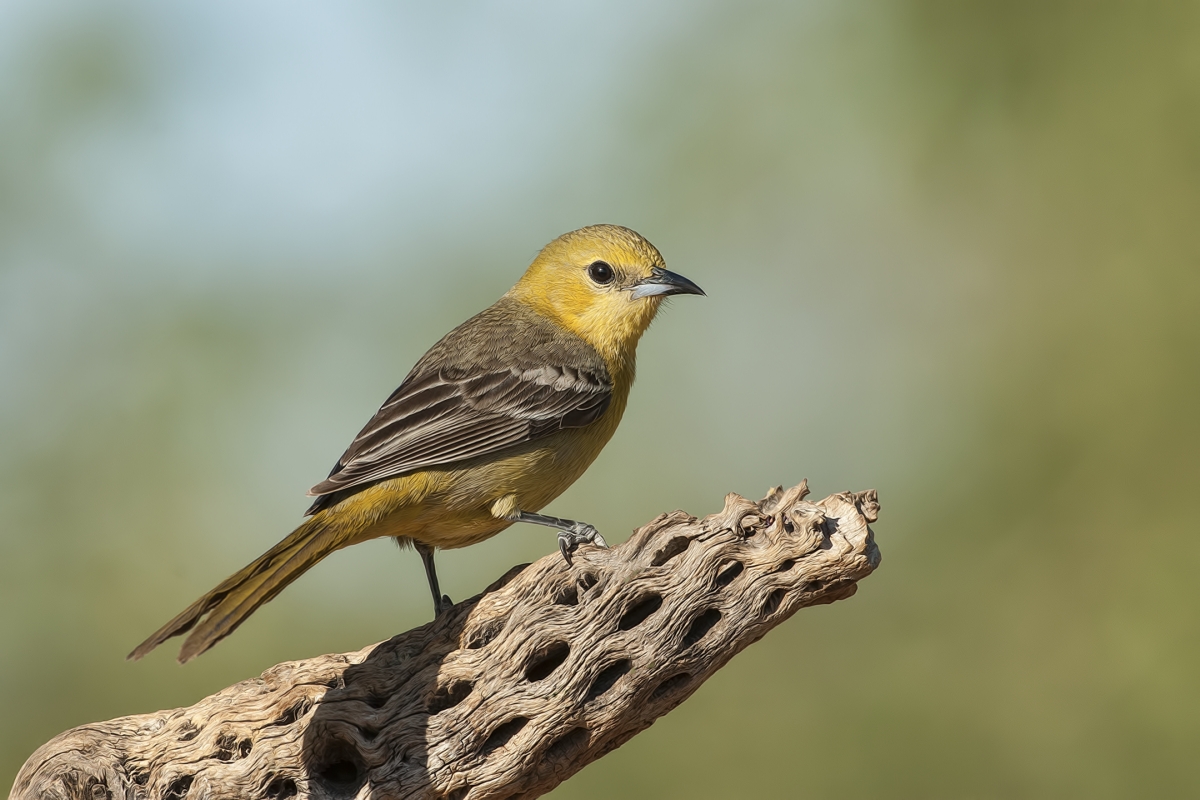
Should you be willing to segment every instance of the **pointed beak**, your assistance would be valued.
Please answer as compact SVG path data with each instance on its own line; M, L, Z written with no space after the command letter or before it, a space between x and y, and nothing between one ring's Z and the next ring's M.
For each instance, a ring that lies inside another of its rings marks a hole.
M630 289L635 299L653 296L663 296L681 294L692 294L706 296L704 291L695 283L683 276L665 269L655 267L652 271L650 276L633 285Z

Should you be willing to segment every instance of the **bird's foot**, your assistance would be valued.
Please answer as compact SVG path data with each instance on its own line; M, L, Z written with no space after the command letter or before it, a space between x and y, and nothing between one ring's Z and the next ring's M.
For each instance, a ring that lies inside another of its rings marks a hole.
M568 566L572 565L572 555L580 544L586 543L603 548L609 547L606 542L595 527L589 524L576 522L567 529L560 530L558 534L558 541L561 553Z
M435 619L453 608L454 604L449 595L441 595L440 600L435 603Z

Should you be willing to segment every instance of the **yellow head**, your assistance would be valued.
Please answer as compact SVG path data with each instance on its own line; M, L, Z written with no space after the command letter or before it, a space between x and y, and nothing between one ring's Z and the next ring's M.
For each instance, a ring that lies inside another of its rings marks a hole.
M700 287L682 276L666 270L663 258L652 244L632 230L617 225L594 225L565 234L545 246L509 295L557 322L595 347L611 364L631 362L639 338L650 324L664 299L673 294L704 294Z

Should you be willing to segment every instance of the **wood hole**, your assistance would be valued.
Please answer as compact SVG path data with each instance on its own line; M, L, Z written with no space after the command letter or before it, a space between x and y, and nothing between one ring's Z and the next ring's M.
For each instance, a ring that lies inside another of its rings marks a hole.
M200 728L194 724L191 720L186 719L180 724L178 741L185 742L196 738L200 732Z
M578 604L578 588L574 584L560 588L554 597L553 604L560 605L574 606Z
M584 701L589 702L602 696L612 689L623 675L629 672L632 666L630 659L621 659L602 670L590 686Z
M296 782L292 778L283 776L275 776L268 783L264 791L264 796L269 800L285 800L298 794L298 788Z
M437 689L427 707L429 715L434 715L454 707L467 698L473 689L473 683L465 680L453 680Z
M249 738L238 740L236 736L228 732L219 736L217 740L217 750L211 757L218 761L229 762L245 758L251 753L252 743Z
M332 794L343 796L354 796L365 781L366 770L358 751L351 743L343 739L333 739L326 743L322 752L313 760L312 775Z
M722 618L721 612L715 608L710 608L693 620L683 640L683 647L690 647L703 639Z
M786 593L786 589L782 588L778 588L770 593L763 607L763 614L768 615L775 613L781 605Z
M651 561L651 566L661 566L685 551L691 543L691 538L684 536L676 536L671 539L662 549L656 552Z
M625 631L629 630L641 624L661 607L664 598L657 594L650 594L641 598L628 609L619 621L619 629Z
M528 724L529 719L525 717L516 717L493 730L481 748L481 755L486 756L505 745Z
M587 745L590 735L588 729L584 727L576 727L552 744L546 751L546 759L554 761L571 759L580 753Z
M275 726L288 726L293 724L307 713L311 706L311 701L307 698L302 698L291 706L271 724Z
M728 585L745 570L742 562L734 560L720 570L716 578L715 583L718 588L722 588Z
M569 655L570 651L569 645L563 641L555 641L537 651L526 668L525 676L528 681L535 682L543 680L555 671L566 659Z
M650 698L651 702L657 701L672 695L689 683L692 677L690 673L679 673L663 681L652 693Z
M177 778L170 783L164 791L160 800L181 800L186 797L194 780L194 776L190 775L185 775Z
M502 617L494 619L486 620L466 636L466 649L479 649L491 643L504 629L507 619Z

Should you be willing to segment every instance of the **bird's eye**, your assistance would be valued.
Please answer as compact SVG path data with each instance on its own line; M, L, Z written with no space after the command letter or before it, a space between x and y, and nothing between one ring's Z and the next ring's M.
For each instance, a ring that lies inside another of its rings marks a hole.
M589 265L588 270L589 277L597 284L604 285L611 283L615 275L612 267L607 263L603 261L596 261Z

